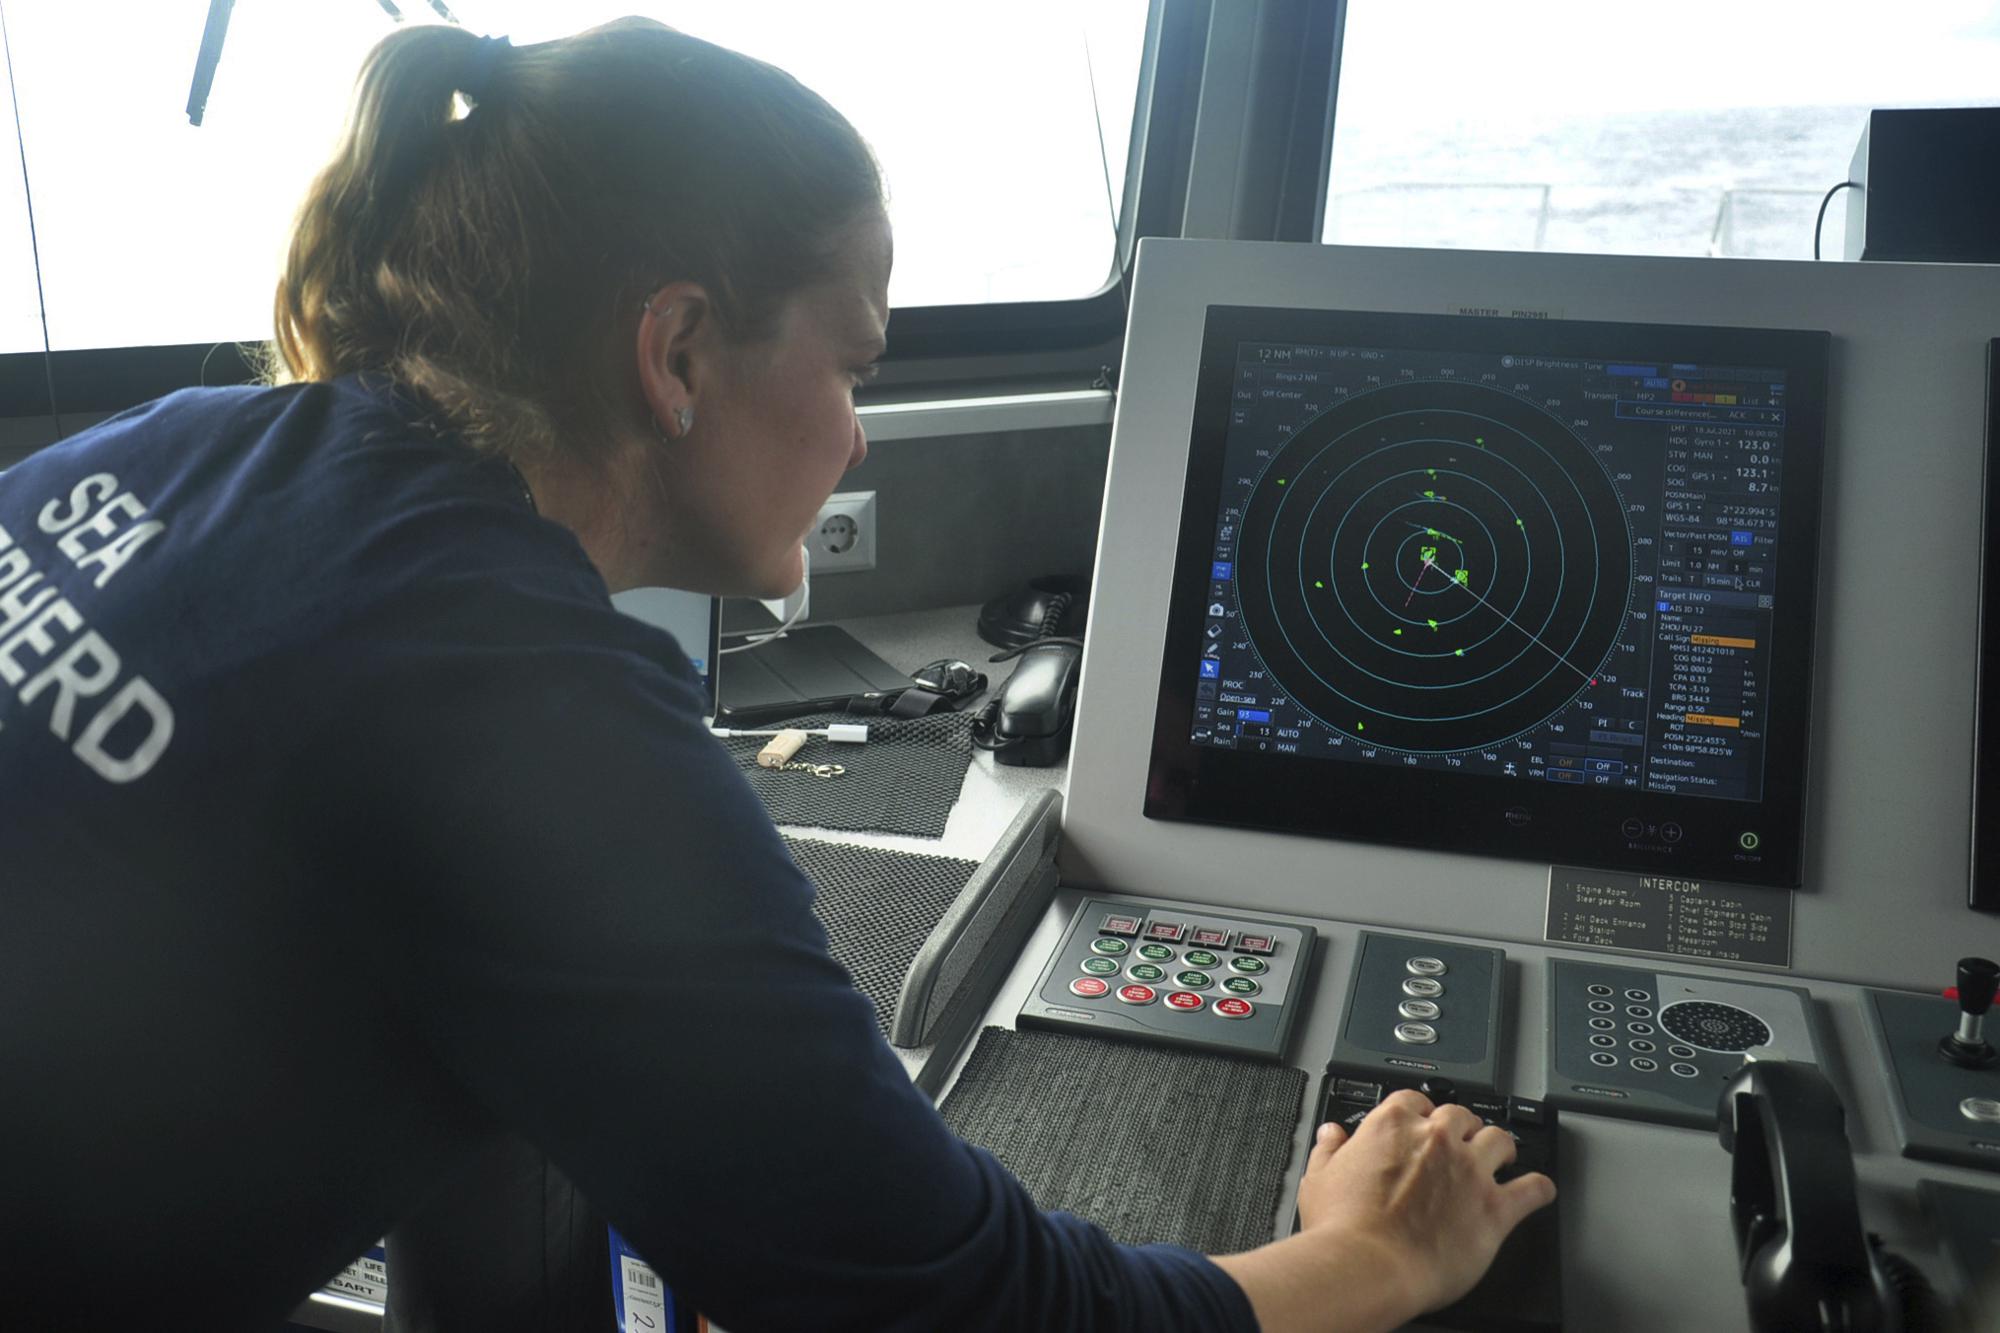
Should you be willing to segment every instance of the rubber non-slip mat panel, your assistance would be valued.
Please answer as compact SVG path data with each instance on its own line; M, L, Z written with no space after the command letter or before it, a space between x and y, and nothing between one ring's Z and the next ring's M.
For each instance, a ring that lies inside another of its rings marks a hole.
M1129 1244L1168 1242L1209 1254L1234 1253L1274 1240L1274 1220L1308 1081L1304 1071L1216 1054L1081 1035L986 1028L941 1111L949 1124L969 1142L986 1149L1014 1174L1043 1208L1068 1211L1099 1225L1114 1239Z
M800 762L841 764L846 770L840 777L820 778L804 772L763 769L754 758L770 739L763 737L730 738L723 740L776 823L796 826L942 837L951 808L956 805L971 758L969 714L946 713L911 719L865 718L842 714L819 714L768 725L813 730L834 723L866 723L870 739L865 745L836 744L816 736L796 756Z
M875 1005L880 1030L887 1039L901 988L916 955L979 866L977 862L795 838L784 839L794 859L815 886L814 910L829 935L829 953L848 970L856 985Z

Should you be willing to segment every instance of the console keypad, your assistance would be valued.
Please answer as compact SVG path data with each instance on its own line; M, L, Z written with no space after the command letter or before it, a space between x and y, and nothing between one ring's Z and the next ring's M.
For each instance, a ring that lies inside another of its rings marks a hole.
M1559 959L1549 965L1552 1032L1548 1098L1570 1108L1699 1127L1712 1127L1721 1086L1741 1067L1745 1053L1767 1046L1793 1060L1814 1061L1817 1055L1804 993L1793 987L1699 978Z
M1222 911L1177 904L1084 898L1021 1017L1024 1025L1071 1026L1106 1035L1125 1035L1279 1058L1297 1007L1287 1003L1302 980L1317 935L1310 927L1273 920L1232 919Z

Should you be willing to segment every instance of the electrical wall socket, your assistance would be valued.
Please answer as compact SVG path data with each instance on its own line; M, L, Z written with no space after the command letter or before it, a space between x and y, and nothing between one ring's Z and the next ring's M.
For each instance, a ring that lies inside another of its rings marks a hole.
M874 569L876 564L876 504L875 491L835 493L822 505L817 525L807 539L812 570L815 575Z

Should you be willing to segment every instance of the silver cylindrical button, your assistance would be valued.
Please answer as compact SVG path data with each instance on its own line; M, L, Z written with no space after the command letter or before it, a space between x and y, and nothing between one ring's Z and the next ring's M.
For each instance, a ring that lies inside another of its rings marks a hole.
M1444 962L1434 957L1426 956L1419 956L1406 959L1406 970L1413 975L1432 977L1443 975L1447 970Z
M1437 1039L1437 1032L1429 1024L1420 1022L1405 1022L1396 1026L1394 1033L1396 1040L1405 1044L1420 1045L1434 1044Z
M1413 976L1405 979L1402 984L1403 993L1414 998L1427 999L1435 999L1441 997L1445 990L1440 982L1430 978Z
M1979 1122L1993 1124L2000 1124L2000 1099L1969 1097L1961 1101L1959 1109L1966 1118Z
M1398 1014L1406 1020L1427 1021L1438 1019L1440 1013L1440 1007L1432 1001L1419 999L1407 999L1398 1005Z

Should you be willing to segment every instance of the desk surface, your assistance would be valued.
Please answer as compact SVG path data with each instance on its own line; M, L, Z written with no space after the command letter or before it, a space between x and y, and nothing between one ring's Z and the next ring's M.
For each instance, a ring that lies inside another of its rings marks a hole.
M951 812L944 835L938 840L902 835L834 831L786 826L785 832L813 838L975 860L984 859L1023 804L1036 793L1062 787L1066 767L1026 768L997 765L990 753L976 751L959 802ZM891 665L907 672L942 658L958 658L989 674L991 690L997 690L1014 667L1012 661L989 665L986 659L998 650L977 636L977 605L845 620L841 627Z

